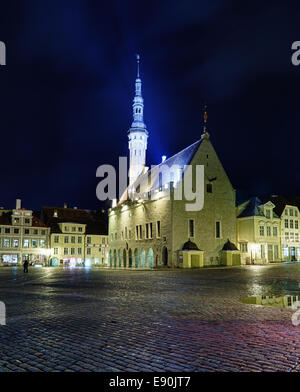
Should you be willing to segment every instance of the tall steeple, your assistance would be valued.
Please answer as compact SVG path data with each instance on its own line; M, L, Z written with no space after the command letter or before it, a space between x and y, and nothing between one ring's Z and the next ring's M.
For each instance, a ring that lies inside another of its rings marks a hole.
M146 158L146 154L148 133L143 118L144 103L142 95L142 82L140 78L140 56L136 54L137 62L137 77L135 83L135 96L133 100L133 121L130 128L128 132L129 142L130 160L129 179L129 183L132 184L140 174L144 171Z

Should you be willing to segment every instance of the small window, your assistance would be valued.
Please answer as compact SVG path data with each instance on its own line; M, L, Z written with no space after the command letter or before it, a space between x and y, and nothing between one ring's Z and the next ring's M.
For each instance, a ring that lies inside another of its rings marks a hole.
M222 222L218 221L216 223L216 238L221 238L221 223Z
M248 252L248 248L247 245L249 244L245 243L241 243L241 252L243 253L247 253Z
M161 223L162 222L158 221L156 223L156 230L157 238L160 238L161 236Z
M212 193L212 184L207 184L207 193Z

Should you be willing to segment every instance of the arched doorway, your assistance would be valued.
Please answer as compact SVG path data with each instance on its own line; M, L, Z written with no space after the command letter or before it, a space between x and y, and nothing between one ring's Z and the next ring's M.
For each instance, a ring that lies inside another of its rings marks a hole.
M56 258L51 258L50 262L50 266L53 267L58 267L59 263L59 260Z
M136 268L140 267L139 266L138 251L137 247L134 252L135 267Z
M122 264L122 256L121 249L119 249L118 252L118 267L121 268Z
M141 251L141 268L146 268L146 253L144 248L142 248Z
M132 251L133 250L129 249L129 268L132 268Z
M115 249L114 252L114 259L113 257L114 264L114 268L118 267L117 266L117 253Z
M149 268L153 268L154 266L154 256L152 248L149 248L148 251L148 266Z
M164 247L162 251L162 260L163 266L168 266L168 252L167 247Z
M109 265L111 269L112 267L112 250L110 250L109 255Z
M126 251L124 248L123 253L123 267L126 268L127 264L127 258Z

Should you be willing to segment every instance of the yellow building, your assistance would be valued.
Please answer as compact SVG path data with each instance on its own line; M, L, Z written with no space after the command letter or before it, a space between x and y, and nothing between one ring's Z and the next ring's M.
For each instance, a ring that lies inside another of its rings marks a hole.
M49 233L50 229L39 219L33 215L33 211L21 208L21 200L18 198L15 210L2 210L0 217L0 264L9 266L16 265L22 265L25 259L29 261L29 265L46 266L49 255Z
M106 233L105 221L94 219L90 211L77 209L67 208L66 206L63 208L43 207L43 217L51 229L50 240L51 253L50 258L50 266L106 266L108 257L108 237Z
M281 221L280 219L274 210L275 206L272 202L263 203L259 198L255 197L243 203L237 207L237 240L239 248L241 252L241 260L242 264L259 264L272 262L281 260L281 244L280 235Z
M293 199L288 199L281 196L272 196L271 199L272 202L275 206L275 210L277 214L281 220L281 239L282 259L285 261L300 261L300 240L299 242L300 234L299 218L300 214L299 209L300 204L299 200Z

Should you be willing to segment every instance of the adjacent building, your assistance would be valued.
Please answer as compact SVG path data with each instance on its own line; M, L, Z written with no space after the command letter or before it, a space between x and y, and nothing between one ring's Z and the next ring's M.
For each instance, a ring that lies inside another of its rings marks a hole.
M241 204L237 208L237 243L241 253L241 260L242 264L261 264L279 261L281 260L281 220L275 211L275 205L270 201L263 203L258 197L254 197L249 200Z
M42 214L43 220L50 228L50 255L49 266L106 266L108 262L108 239L105 213L100 214L96 211L92 211L73 208L69 208L65 205L63 208L55 207L42 207Z
M281 257L283 261L300 261L300 241L299 243L300 234L299 221L300 217L299 213L300 203L298 199L288 199L281 196L275 196L275 195L270 198L275 207L274 210L280 218L281 224L281 246L282 252Z
M33 211L21 208L21 200L18 199L14 210L10 211L7 210L2 212L0 216L0 261L2 265L22 265L24 260L28 260L31 265L39 265L43 266L47 265L50 250L49 249L49 237L50 229L39 219L33 215Z

